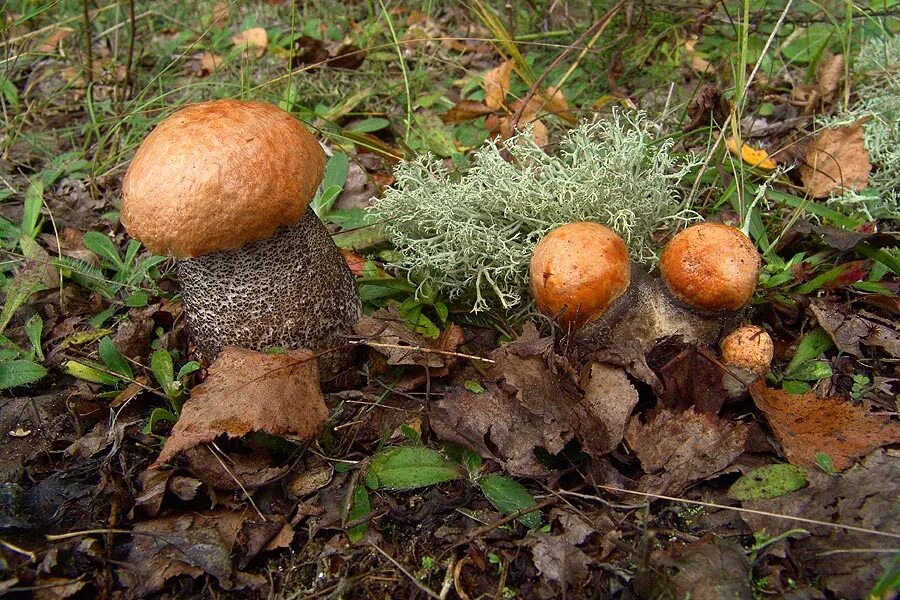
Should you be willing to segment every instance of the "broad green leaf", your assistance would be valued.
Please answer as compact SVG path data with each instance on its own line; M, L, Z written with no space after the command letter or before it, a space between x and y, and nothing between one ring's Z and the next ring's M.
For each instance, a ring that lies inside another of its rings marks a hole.
M729 497L742 501L775 498L800 489L808 485L805 469L789 464L773 464L754 469L740 477L730 488L727 493Z
M34 382L42 378L47 374L47 370L42 366L31 361L25 360L12 360L0 364L0 389L5 389L12 388Z
M817 59L836 34L836 30L833 25L826 23L813 23L791 40L789 44L781 49L783 56L789 61L803 66Z
M523 486L513 479L500 475L487 475L476 480L485 496L493 506L506 516L533 506L535 502L534 498ZM540 511L535 511L522 516L517 520L530 529L539 527L542 521Z
M108 236L99 232L93 231L89 231L84 234L83 239L85 246L90 250L102 258L106 259L109 264L119 270L124 267L124 263L119 255L118 250Z
M182 366L179 370L176 377L179 381L189 374L197 371L201 369L200 363L196 361L189 361Z
M837 472L834 466L833 459L827 454L823 452L818 452L815 456L815 461L818 466L826 473L830 475L835 475Z
M151 361L151 369L157 381L163 389L167 396L172 396L181 390L176 384L174 373L174 364L170 353L165 350L157 350L152 354Z
M330 214L334 203L342 191L349 172L349 158L344 152L336 152L328 161L322 183L319 192L312 202L312 206L318 217L323 218L327 215L330 221Z
M43 199L44 187L40 179L36 179L31 182L25 194L24 205L21 229L21 235L33 241L40 229L40 210L43 204Z
M823 328L818 327L806 335L801 341L791 361L785 369L784 374L784 378L793 378L792 373L802 365L807 362L815 358L833 346L833 341L827 332Z
M370 118L364 119L351 125L348 129L353 132L358 133L369 133L383 129L391 125L389 120L382 118L374 117Z
M117 377L100 370L97 366L87 364L74 360L68 360L62 365L65 372L79 379L90 382L105 385L117 385L121 380Z
M129 363L117 349L111 339L108 336L101 339L99 346L99 354L104 363L109 370L129 380L133 379L133 372Z
M18 308L25 304L32 294L46 288L44 281L47 266L34 262L28 262L7 284L5 290L5 298L3 306L0 310L0 334L4 331Z
M482 394L485 392L485 388L478 382L473 380L465 380L463 384L464 388L469 391L476 394Z
M380 489L402 490L418 488L458 479L462 476L460 467L433 450L422 447L396 447L378 453L373 457L368 471L377 477Z
M833 373L832 369L829 363L819 360L814 360L803 364L792 371L790 375L790 379L800 381L817 381L831 377Z
M352 521L366 516L371 513L371 504L367 488L363 485L357 485L353 491L352 501L347 516L347 521ZM357 525L348 530L347 533L351 543L359 542L364 536L368 528L368 521Z
M149 300L149 296L146 292L141 290L133 293L124 301L125 306L136 308L141 307L147 306Z
M142 433L147 434L152 434L153 428L158 422L168 422L173 423L177 422L177 416L169 410L157 407L153 409L147 422L142 429Z
M39 314L35 314L26 322L25 327L26 334L33 348L33 354L38 358L39 362L44 360L44 356L41 345L41 339L43 328L43 322Z

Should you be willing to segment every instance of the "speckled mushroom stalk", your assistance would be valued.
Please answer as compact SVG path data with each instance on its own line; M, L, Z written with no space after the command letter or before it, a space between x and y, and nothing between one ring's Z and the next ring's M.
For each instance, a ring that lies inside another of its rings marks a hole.
M309 207L324 173L325 154L313 136L290 114L272 105L255 102L223 100L191 105L173 114L154 129L139 148L123 182L122 221L129 233L155 253L176 257L182 284L185 311L193 338L203 359L211 362L223 346L232 345L258 350L276 346L323 351L341 347L361 312L354 279L325 228ZM349 358L349 351L322 354L319 361L323 378L336 373Z

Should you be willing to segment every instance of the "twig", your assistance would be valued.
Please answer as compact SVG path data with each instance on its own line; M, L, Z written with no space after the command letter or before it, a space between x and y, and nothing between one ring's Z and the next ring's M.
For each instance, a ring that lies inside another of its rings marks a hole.
M879 531L855 526L775 513L771 512L738 507L727 506L714 503L694 500L626 489L600 484L595 484L598 488L617 493L625 493L650 498L666 500L707 507L763 516L772 517L814 525L892 538L900 540L900 534ZM563 490L559 490L559 494L590 500L602 500L596 496Z
M349 340L347 344L354 345L362 345L375 348L396 349L406 350L412 352L418 352L442 355L481 361L492 364L497 363L494 360L474 355L417 346L412 346L393 344L373 342L365 340Z
M36 556L33 552L24 549L9 542L0 539L0 546L1 546L15 553L19 554L28 558L32 562L36 562Z
M379 547L378 545L371 543L370 545L389 561L414 583L413 584L430 597L436 600L444 600L438 594L423 584L414 576L409 572L398 562Z
M211 454L216 458L222 467L237 484L251 505L263 521L269 521L260 510L241 481L229 468L219 455L218 453L223 452L213 443L211 443L206 445Z

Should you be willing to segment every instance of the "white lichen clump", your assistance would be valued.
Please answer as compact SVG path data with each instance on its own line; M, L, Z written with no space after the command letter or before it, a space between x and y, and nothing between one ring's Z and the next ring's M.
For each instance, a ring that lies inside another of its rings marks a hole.
M869 118L863 127L864 144L873 165L873 171L869 179L869 187L863 191L843 190L829 200L829 204L837 204L857 211L872 221L877 218L900 219L900 36L885 37L868 40L861 49L854 66L854 71L863 78L863 83L855 90L859 100L847 110L816 124L823 126L836 126L850 124L862 118Z
M475 312L496 307L507 311L528 304L528 265L534 245L552 228L573 221L595 221L613 228L627 243L634 261L652 263L657 257L650 238L655 230L670 227L673 220L689 221L698 217L678 200L678 183L698 162L674 157L672 139L656 140L652 134L655 125L639 114L615 113L612 119L581 124L563 136L552 156L544 152L527 132L500 143L490 142L475 152L472 166L462 177L452 173L430 155L400 165L396 171L396 185L371 207L400 256L391 265L421 289L435 290L451 300L469 300Z

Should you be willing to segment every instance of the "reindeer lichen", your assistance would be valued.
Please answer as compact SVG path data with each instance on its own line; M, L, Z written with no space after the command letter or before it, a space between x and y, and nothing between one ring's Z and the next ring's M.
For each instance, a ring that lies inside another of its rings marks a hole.
M490 142L475 152L472 167L461 177L452 173L433 157L425 156L400 165L395 172L396 185L370 207L400 255L391 266L422 289L436 290L449 299L470 301L473 311L496 309L508 310L528 304L528 265L534 245L552 228L572 221L595 221L613 228L628 243L634 261L654 263L657 253L651 242L651 234L675 220L689 221L698 217L678 199L677 184L698 162L674 156L672 139L656 140L652 134L654 127L642 114L615 113L611 119L583 123L565 134L552 155L545 153L527 132L500 143Z

